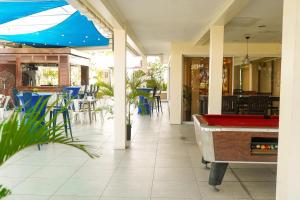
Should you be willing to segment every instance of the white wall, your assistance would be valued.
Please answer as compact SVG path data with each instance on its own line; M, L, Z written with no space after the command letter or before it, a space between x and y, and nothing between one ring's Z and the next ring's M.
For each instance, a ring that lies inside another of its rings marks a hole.
M209 45L200 46L196 46L190 43L173 43L171 49L170 76L170 85L169 83L170 91L170 100L169 98L170 106L170 124L181 124L182 98L182 84L183 56L188 56L192 57L201 56L209 56ZM281 54L281 44L275 43L249 43L249 56L258 57L279 57ZM247 52L246 53L245 43L224 43L224 56L245 56Z
M299 0L284 0L283 21L282 54L280 96L279 144L278 155L276 199L279 200L299 200L300 198L299 186L300 172L300 161L299 146L300 136L299 132L300 112L300 108L299 104L300 100L300 94L299 90L300 82L300 61L299 57L300 53L300 4Z

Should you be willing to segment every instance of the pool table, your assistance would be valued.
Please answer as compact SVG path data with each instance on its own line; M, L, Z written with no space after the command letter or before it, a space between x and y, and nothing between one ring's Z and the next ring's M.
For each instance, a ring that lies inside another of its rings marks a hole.
M196 140L198 145L201 150L203 163L211 163L209 180L209 184L216 188L217 185L221 185L223 178L229 163L246 163L275 164L277 161L278 137L279 116L247 115L193 115Z

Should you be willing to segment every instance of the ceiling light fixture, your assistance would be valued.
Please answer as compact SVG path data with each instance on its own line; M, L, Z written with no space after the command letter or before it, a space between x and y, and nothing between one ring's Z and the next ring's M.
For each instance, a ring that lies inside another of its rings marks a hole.
M249 65L250 63L250 61L248 53L248 44L250 37L251 36L246 36L245 38L247 42L247 53L245 57L243 62L245 65Z

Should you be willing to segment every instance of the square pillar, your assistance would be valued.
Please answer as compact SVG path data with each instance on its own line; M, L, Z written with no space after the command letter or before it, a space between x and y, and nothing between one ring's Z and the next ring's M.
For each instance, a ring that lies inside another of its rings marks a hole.
M169 78L168 87L170 92L169 94L170 114L170 124L181 124L182 122L182 74L183 67L182 69L183 63L182 54L178 52L172 52L172 56L169 74Z
M299 200L300 198L299 186L300 174L300 154L299 148L300 134L299 130L300 116L300 94L299 90L300 82L300 61L299 57L300 53L300 0L284 0L283 21L282 44L281 82L280 89L280 113L279 136L278 165L277 170L277 183L276 200Z
M148 68L147 58L148 57L144 55L140 56L142 57L142 63L141 61L142 69L145 73L148 71L147 66Z
M210 30L210 47L209 68L209 81L208 102L208 113L211 114L221 114L222 104L222 96L223 66L223 56L224 34L224 26L213 26Z
M113 71L114 76L113 80L114 82L113 87L114 85L114 149L125 149L126 139L126 34L125 30L121 29L115 29L114 32L114 73Z

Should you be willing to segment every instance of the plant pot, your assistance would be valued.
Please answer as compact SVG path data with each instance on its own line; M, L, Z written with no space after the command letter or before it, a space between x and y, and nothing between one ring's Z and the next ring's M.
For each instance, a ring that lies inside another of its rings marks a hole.
M126 148L130 147L131 139L131 124L127 124L126 127Z

